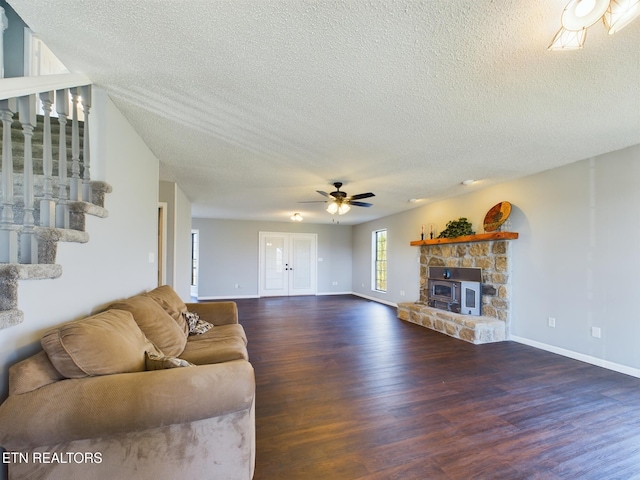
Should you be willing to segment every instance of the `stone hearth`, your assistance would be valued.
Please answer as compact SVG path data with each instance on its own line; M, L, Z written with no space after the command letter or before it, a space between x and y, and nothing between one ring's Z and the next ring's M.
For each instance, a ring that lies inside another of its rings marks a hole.
M402 319L471 343L480 344L504 341L506 336L505 322L491 317L463 315L432 308L420 303L399 303L397 317Z
M419 244L421 249L420 262L420 298L417 303L398 303L398 318L408 321L475 344L503 341L509 338L510 330L510 297L511 293L510 282L511 262L509 241L504 239L479 240L466 236L464 241L455 244L456 239L449 240L450 243L443 244L436 241L412 242ZM427 306L428 270L429 266L464 267L477 267L482 269L482 316L463 315L445 311Z

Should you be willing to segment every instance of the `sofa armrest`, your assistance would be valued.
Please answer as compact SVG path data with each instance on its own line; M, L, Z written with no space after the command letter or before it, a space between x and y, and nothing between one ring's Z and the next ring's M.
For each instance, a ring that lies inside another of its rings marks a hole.
M229 301L223 301L221 302L195 303L187 303L186 306L189 311L197 313L201 319L215 325L238 324L238 312L236 303Z
M101 437L174 424L182 424L223 415L251 408L255 393L254 371L250 363L241 360L218 364L102 376L79 379L65 379L24 394L10 396L0 407L0 443L5 449L14 451L41 446L48 446L75 440Z

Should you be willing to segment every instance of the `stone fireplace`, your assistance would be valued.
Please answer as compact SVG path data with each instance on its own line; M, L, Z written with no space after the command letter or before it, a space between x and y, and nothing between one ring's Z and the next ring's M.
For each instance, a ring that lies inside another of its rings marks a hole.
M489 234L483 234L452 239L440 239L411 242L411 245L420 246L420 297L418 302L398 304L398 318L405 320L475 344L496 342L508 339L510 334L511 302L510 274L511 270L510 239L517 239L517 233L504 232ZM481 316L467 316L432 308L427 305L428 289L428 268L433 266L452 267L474 267L482 269L482 305Z

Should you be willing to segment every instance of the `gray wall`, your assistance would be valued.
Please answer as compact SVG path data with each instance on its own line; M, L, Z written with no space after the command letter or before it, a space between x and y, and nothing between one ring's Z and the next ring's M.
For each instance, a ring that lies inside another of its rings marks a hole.
M419 239L421 224L435 223L441 231L449 220L467 216L479 233L484 216L491 206L501 201L510 201L514 208L511 216L512 230L520 233L520 238L512 242L513 266L512 291L512 335L515 340L640 376L640 324L637 303L640 279L640 145L488 188L472 187L468 194L353 227L353 289L355 293L378 298L390 302L416 301L418 297L418 265L419 247L408 246L410 241ZM388 228L389 253L388 294L371 292L371 232L379 228ZM602 328L602 339L591 337L591 326ZM547 327L548 316L556 317L556 328Z
M323 260L318 262L317 277L317 290L319 294L350 292L352 283L351 264L352 226L318 225L301 223L242 221L193 218L192 227L200 232L200 265L198 292L199 298L229 298L258 295L258 256L259 250L258 237L260 231L295 233L316 233L318 237L318 258ZM234 288L237 283L240 288Z
M0 1L0 7L4 8L8 21L8 27L4 32L3 46L4 60L5 78L16 77L20 77L24 75L24 28L27 26L14 10L4 1Z

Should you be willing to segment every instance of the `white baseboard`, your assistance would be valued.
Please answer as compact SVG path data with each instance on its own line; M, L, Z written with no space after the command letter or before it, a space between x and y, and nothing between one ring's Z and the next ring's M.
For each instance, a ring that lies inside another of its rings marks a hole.
M374 297L350 291L344 292L329 292L317 293L316 296L333 295L352 295L356 296L379 303L394 307L397 307L397 304L392 302L387 301Z
M359 293L355 292L349 292L353 295L369 300L384 304L393 307L397 307L397 304L392 302L387 301L374 297Z
M199 296L196 298L200 301L201 300L227 300L242 299L257 298L261 298L257 295L237 295L233 296Z
M640 369L630 367L612 362L588 355L583 354L569 350L539 342L525 338L511 335L511 340L517 342L577 360L597 366L611 370L638 378L640 378Z
M387 301L374 297L350 291L346 291L342 292L320 292L316 293L316 296L343 295L352 295L360 297L369 300L387 305L393 307L397 307L397 304L392 302ZM197 299L199 301L216 300L231 300L240 299L263 298L270 298L268 297L261 297L258 295L238 295L234 296L198 296Z

